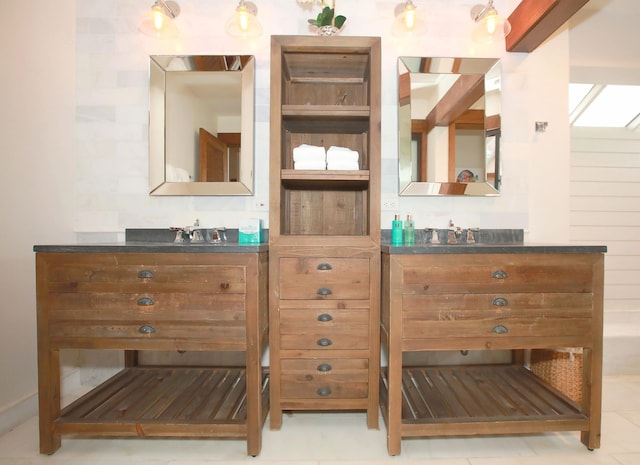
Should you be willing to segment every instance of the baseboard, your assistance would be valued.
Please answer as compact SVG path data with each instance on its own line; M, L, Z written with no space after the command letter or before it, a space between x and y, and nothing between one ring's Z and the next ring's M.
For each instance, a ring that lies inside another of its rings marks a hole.
M23 398L4 408L0 413L0 435L4 434L38 414L38 397L37 392L33 392ZM80 390L81 386L80 369L74 369L62 379L61 388L62 397L65 399L72 396Z

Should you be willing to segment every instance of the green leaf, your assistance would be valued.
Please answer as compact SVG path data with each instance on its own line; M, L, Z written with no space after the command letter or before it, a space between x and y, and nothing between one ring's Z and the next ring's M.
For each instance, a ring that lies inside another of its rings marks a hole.
M346 17L342 15L339 15L335 17L335 25L339 30L343 26L347 18Z
M334 14L334 10L330 7L326 6L319 15L318 18L318 26L322 26L331 25Z

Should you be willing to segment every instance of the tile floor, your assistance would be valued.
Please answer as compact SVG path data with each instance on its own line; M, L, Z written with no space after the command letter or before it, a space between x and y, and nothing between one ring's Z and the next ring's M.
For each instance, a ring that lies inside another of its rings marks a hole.
M577 432L500 437L430 439L408 439L402 441L402 455L390 458L386 453L385 430L383 424L380 430L367 430L364 413L297 413L284 418L282 431L270 431L267 423L263 433L263 448L261 454L255 458L247 456L245 442L238 440L164 439L81 439L63 438L61 449L51 456L40 456L38 451L37 418L32 418L13 430L0 437L0 465L213 465L251 463L267 465L372 465L416 464L453 465L640 465L640 376L609 376L604 378L602 448L592 452L587 450L579 441Z

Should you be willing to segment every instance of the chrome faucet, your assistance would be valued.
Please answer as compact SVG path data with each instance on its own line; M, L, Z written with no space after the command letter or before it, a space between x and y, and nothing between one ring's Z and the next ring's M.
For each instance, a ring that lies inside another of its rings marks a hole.
M227 240L226 233L226 228L222 227L216 227L218 228L213 228L211 231L211 235L210 242L215 243L219 243L224 242Z

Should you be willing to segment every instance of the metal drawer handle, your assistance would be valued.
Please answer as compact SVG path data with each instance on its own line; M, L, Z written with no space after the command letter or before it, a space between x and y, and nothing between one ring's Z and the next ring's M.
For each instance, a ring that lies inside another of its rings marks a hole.
M150 270L140 270L138 273L138 278L143 279L150 279L154 277L154 273Z
M493 306L502 307L509 305L507 299L500 297L496 298L492 301Z
M508 278L508 274L503 270L498 270L494 272L493 271L492 278L497 279L504 279Z
M317 370L320 372L328 372L332 370L332 366L329 364L321 364L317 366Z
M329 314L320 314L317 318L318 321L323 322L328 322L333 320L333 317Z
M332 345L332 341L330 339L326 338L322 338L316 341L318 346L326 347Z
M322 387L317 390L317 395L325 397L331 395L331 389L328 387Z
M317 290L317 294L320 295L324 296L331 295L332 293L331 289L327 288L320 288Z
M332 270L332 265L328 263L321 263L317 265L317 270L324 271L328 270Z
M140 306L149 306L154 305L154 300L148 297L142 297L137 300L137 305Z
M496 325L492 330L493 333L498 334L504 334L508 333L508 329L506 326L502 325Z
M150 334L155 333L155 328L151 325L142 325L138 330L139 333L142 334Z

